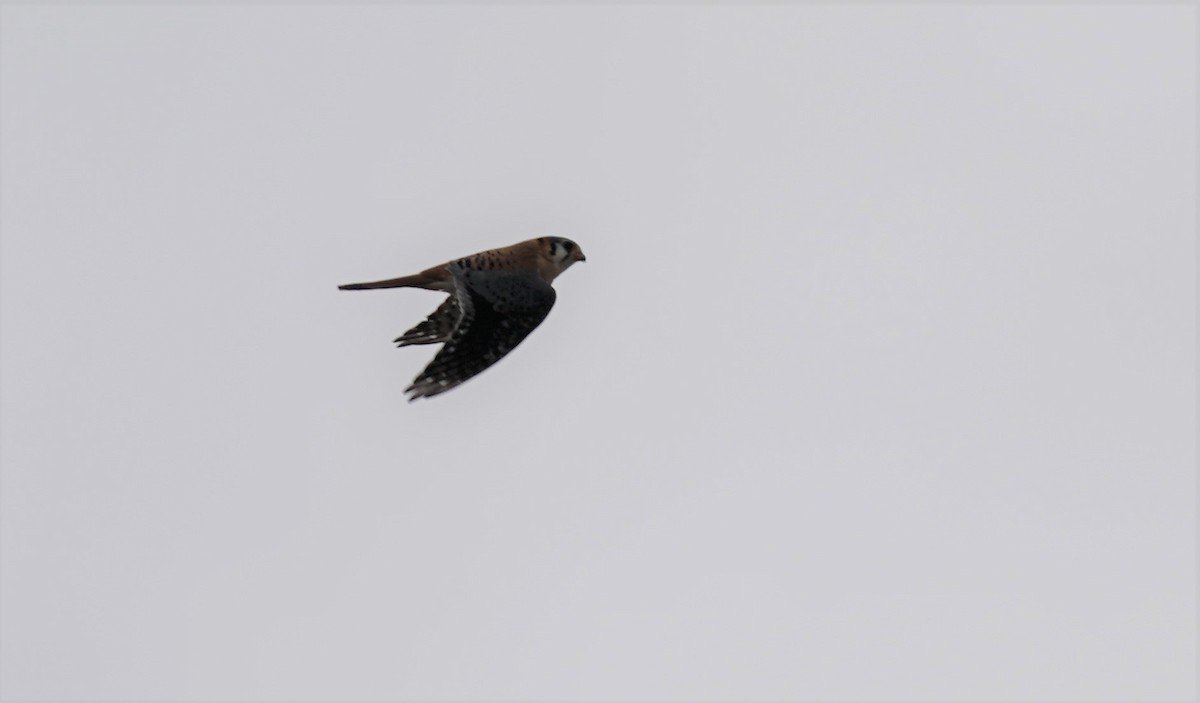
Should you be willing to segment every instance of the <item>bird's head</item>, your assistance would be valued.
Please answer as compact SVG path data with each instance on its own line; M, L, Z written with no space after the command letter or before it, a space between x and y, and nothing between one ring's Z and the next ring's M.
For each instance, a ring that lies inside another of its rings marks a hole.
M542 257L550 264L555 276L563 272L575 262L586 261L586 257L579 246L572 240L560 237L541 237L539 241Z

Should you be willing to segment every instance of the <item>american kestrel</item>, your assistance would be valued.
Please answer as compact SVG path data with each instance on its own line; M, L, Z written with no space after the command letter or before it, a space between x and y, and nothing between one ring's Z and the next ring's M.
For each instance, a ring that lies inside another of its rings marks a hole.
M437 395L458 386L497 362L529 335L547 316L555 301L556 294L550 283L576 261L586 261L584 254L574 241L559 237L541 237L501 248L485 251L430 268L414 275L379 281L338 286L343 290L411 287L448 292L450 296L426 319L393 341L399 346L445 343L433 359L404 392L411 394L409 400Z

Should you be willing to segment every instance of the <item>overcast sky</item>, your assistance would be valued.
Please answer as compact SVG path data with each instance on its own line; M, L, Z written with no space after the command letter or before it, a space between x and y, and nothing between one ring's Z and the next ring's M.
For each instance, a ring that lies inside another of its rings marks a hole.
M327 699L1178 699L1196 696L1196 8L1193 4L962 4L361 5L6 5L0 15L0 695L6 700ZM441 302L427 290L339 292L336 284L398 276L473 252L552 233L578 240L589 259L557 279L557 307L517 352L441 398L407 404L401 392L435 350L389 343Z

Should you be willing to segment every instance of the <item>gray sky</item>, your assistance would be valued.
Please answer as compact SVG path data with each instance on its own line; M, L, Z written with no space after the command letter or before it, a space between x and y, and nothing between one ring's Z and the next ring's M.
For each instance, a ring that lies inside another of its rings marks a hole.
M509 5L4 6L0 20L0 460L0 694L5 700L322 699L1175 699L1196 696L1196 94L1194 5L797 5ZM408 405L400 392L434 352L389 344L441 300L429 291L337 292L336 284L407 274L450 258L548 233L574 237L589 258L559 278L556 310L511 357L449 395Z

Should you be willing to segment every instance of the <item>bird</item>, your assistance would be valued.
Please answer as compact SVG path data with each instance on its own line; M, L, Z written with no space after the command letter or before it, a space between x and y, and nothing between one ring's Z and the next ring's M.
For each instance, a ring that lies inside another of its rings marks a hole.
M412 275L378 281L340 285L340 290L364 290L388 288L418 288L449 293L448 297L424 320L394 340L398 347L427 344L444 344L432 360L405 390L410 402L439 395L458 386L492 366L516 347L547 317L557 297L551 282L576 262L587 260L577 243L562 237L546 236L466 256L427 269Z

